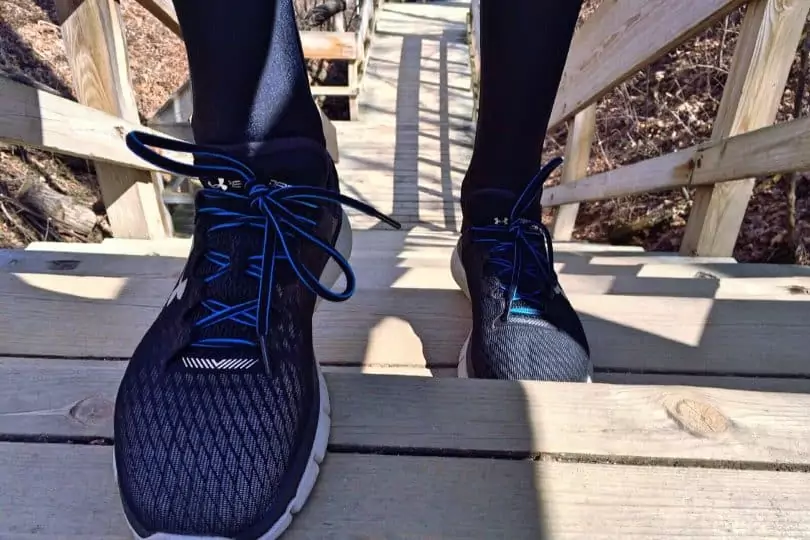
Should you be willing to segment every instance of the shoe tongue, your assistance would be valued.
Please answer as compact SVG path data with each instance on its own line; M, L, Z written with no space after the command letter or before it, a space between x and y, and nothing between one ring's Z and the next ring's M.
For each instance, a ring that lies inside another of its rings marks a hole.
M324 149L310 144L268 144L261 148L244 147L240 149L220 148L223 152L245 164L260 178L272 185L303 185L326 187L336 180L333 162ZM243 228L225 228L210 232L205 232L210 226L209 218L203 218L199 223L200 229L194 233L207 235L208 249L229 255L233 264L241 268L230 269L207 284L211 297L224 304L232 306L258 297L259 280L245 275L245 267L251 263L260 264L247 258L263 254L263 233L260 229ZM258 348L245 345L221 347L191 347L179 353L177 366L182 369L199 370L262 370L263 366ZM200 331L202 337L209 339L257 340L256 329L233 321L221 321ZM248 188L246 180L236 173L228 177L200 178L207 190L219 190L230 193L246 194ZM280 284L289 281L292 270L284 264L275 269L280 282L273 283L274 312L271 316L271 327L287 303L294 301ZM244 199L237 198L220 200L220 206L244 213L250 204ZM218 272L217 261L204 261L200 269L202 275L214 275ZM202 307L197 307L196 320L208 315L210 311ZM197 162L204 165L206 157L202 156Z

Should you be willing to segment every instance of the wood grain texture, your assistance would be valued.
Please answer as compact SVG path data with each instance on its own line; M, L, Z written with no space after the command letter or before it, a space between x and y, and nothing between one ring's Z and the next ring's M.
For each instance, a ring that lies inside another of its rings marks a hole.
M593 104L577 114L571 122L565 152L565 161L563 166L561 183L564 184L572 182L587 175L590 158L592 144L596 126L596 104ZM555 241L566 241L571 240L580 204L574 203L567 205L563 205L557 208L550 229Z
M712 138L716 140L763 127L774 122L797 47L801 38L810 5L807 0L755 0L749 4L738 38L731 69L713 128ZM730 255L733 251L755 182L754 177L735 182L697 188L680 250L683 255Z
M722 470L473 459L333 454L327 456L312 496L284 539L396 538L407 539L445 538L463 540L506 538L518 540L652 538L681 536L690 538L799 539L810 537L810 520L805 509L810 502L804 474L788 472ZM0 443L0 470L5 488L0 494L0 505L8 510L0 524L0 536L11 539L36 538L127 540L131 537L124 523L111 468L112 450L108 447Z
M750 176L768 175L806 169L810 164L810 120L805 118L701 144L675 152L583 178L576 181L545 189L542 200L544 206L554 206L571 203L608 199L628 195L664 190L681 187L718 185ZM728 252L722 252L719 256L728 256Z
M608 256L576 252L557 254L557 269L574 277L569 297L582 315L594 353L594 362L600 368L705 373L806 374L805 355L807 281L808 269L764 265L743 265L648 255L640 256L630 252ZM3 277L0 283L0 334L0 353L89 357L127 357L157 313L184 264L182 257L157 257L28 251L16 253L2 264ZM426 255L400 259L395 251L361 251L352 260L361 284L356 296L342 305L324 303L315 318L316 349L323 363L343 365L383 365L451 367L469 328L469 306L450 278L447 262L451 246L426 248ZM756 272L753 277L767 275L768 269L790 280L727 282L704 278ZM650 277L676 276L699 279L655 289L654 285L678 279L632 282L640 274ZM43 341L29 331L33 320L53 328L53 339ZM622 276L626 281L615 284L614 279ZM393 350L388 344L394 342L401 344Z
M704 460L718 463L810 465L810 420L806 414L810 395L673 386L488 381L394 375L361 375L343 373L326 373L333 408L331 442L332 447L466 451L495 455L525 456L547 454L648 460L655 463L677 460ZM118 362L0 357L0 434L17 437L38 436L100 438L112 438L112 414L116 391L126 363Z
M113 0L86 0L73 10L73 0L57 0L61 14L72 10L61 26L66 52L73 76L76 95L80 103L120 117L132 123L139 123L138 111L130 81L123 25L118 4ZM146 172L103 163L96 163L96 173L108 220L115 236L131 238L162 238L171 229L153 182L161 181Z
M603 3L575 34L551 117L550 128L554 127L595 101L640 68L659 58L733 9L743 4L746 0L680 0L673 2L666 0L642 0L624 1L612 0Z
M124 143L124 136L130 131L138 129L148 132L156 132L115 116L35 88L24 85L0 76L0 140L101 162L146 170L156 170L153 166L131 153ZM173 159L183 159L173 154Z

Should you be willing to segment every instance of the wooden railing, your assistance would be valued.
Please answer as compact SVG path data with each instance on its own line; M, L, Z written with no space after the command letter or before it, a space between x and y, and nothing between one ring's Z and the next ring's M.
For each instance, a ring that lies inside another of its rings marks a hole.
M569 133L561 185L545 190L543 204L557 208L552 230L556 239L570 240L579 203L682 187L695 188L694 202L681 246L683 255L731 256L756 177L810 168L810 120L804 119L773 125L810 7L810 0L628 0L620 2L604 2L575 34L551 118L550 129L568 121ZM598 100L623 81L745 3L746 9L731 68L709 142L592 176L586 174L594 135ZM473 89L477 94L480 51L479 42L480 0L473 0L469 27L474 80Z
M312 96L344 96L349 98L350 119L357 119L359 115L357 100L360 89L361 76L364 70L376 21L377 8L382 0L364 0L358 12L359 20L357 32L335 31L331 32L305 31L300 33L305 58L312 60L331 60L346 61L348 65L348 81L346 86L311 86ZM149 122L151 126L169 125L189 121L192 112L191 87L187 81L167 101L157 112ZM155 0L138 0L162 21L169 21L168 27L182 38L171 4L156 6Z
M55 0L67 57L71 68L78 103L0 76L0 141L29 146L88 159L94 162L101 193L113 234L118 237L135 238L159 238L173 235L172 223L164 202L165 175L130 153L122 142L125 134L134 129L167 133L162 127L164 121L175 126L190 119L192 112L191 87L186 83L145 126L141 126L129 74L129 67L120 8L116 0ZM346 60L349 65L349 84L341 87L311 87L315 96L348 96L353 119L357 117L357 96L374 28L376 9L381 0L364 0L361 10L358 32L300 32L305 55L309 59ZM175 34L182 37L171 0L137 0ZM335 128L321 112L328 149L335 161L339 160ZM183 133L168 133L190 141L190 128Z

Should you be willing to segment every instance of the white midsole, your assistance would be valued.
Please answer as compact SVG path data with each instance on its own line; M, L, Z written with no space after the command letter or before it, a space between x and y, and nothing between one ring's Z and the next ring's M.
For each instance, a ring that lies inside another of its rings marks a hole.
M293 515L300 512L313 489L320 471L320 465L325 458L331 426L331 408L328 390L320 365L316 363L316 368L320 397L320 407L318 421L312 449L309 456L306 467L293 498L278 521L266 532L260 536L257 540L277 540L291 524ZM352 231L348 216L342 211L342 224L335 248L346 260L350 259L352 248ZM229 540L221 537L178 535L167 533L158 533L145 537L139 536L127 521L128 526L135 540ZM337 282L342 272L338 264L330 257L321 276L321 284L331 288ZM118 479L114 452L113 455L113 465L114 479ZM316 303L316 310L321 299L318 295Z
M451 258L451 273L458 286L468 299L470 299L470 295L468 283L466 276L466 272L463 266L457 244L453 251ZM470 331L463 345L459 354L459 360L457 368L457 378L470 378L467 366L467 352L471 342L472 333Z

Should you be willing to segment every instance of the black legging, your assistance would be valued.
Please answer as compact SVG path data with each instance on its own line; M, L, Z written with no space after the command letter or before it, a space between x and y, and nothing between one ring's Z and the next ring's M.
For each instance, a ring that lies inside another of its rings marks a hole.
M291 0L174 0L188 53L194 97L193 130L198 143L233 146L294 137L305 137L324 145L319 115L311 96ZM517 2L481 0L481 72L479 114L473 155L462 189L462 195L482 187L499 187L519 191L540 166L542 144L582 0L524 0Z

